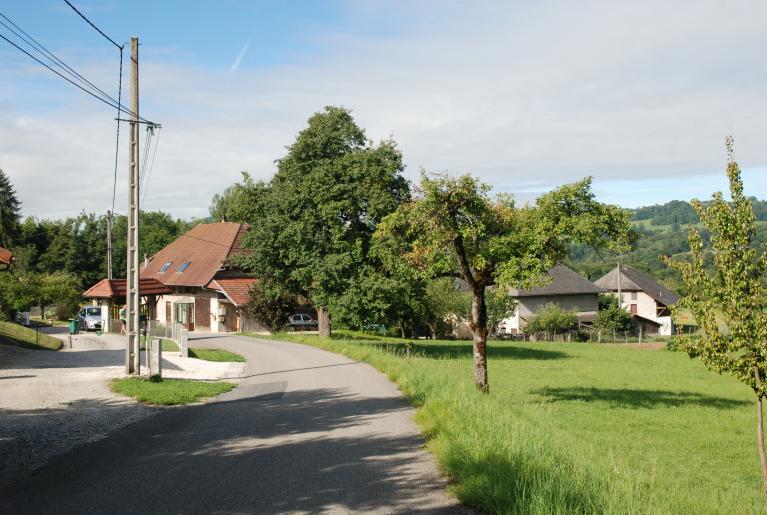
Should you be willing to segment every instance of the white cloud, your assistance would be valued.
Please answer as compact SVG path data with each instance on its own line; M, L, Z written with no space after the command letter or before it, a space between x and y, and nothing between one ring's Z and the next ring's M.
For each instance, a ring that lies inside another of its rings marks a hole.
M455 173L472 171L501 191L542 189L589 174L613 188L625 179L681 177L720 172L724 165L723 136L733 133L740 163L752 167L767 165L767 150L762 141L767 125L767 71L761 62L767 43L765 3L735 2L548 3L424 9L423 5L398 4L397 17L408 21L408 30L395 35L325 34L317 43L316 56L306 62L258 69L241 69L235 74L176 65L164 54L162 61L153 61L151 49L142 49L142 112L165 125L145 207L165 210L182 217L206 214L210 197L239 178L240 170L248 169L257 177L268 178L274 171L273 160L279 158L312 113L329 104L351 107L358 122L374 141L392 135L405 155L409 177L416 177L419 167ZM85 210L107 210L111 202L113 143L112 114L72 94L72 105L31 116L7 101L0 103L0 166L8 172L21 195L26 215L61 216ZM350 20L376 16L369 6L350 5ZM119 172L124 183L128 159L123 149ZM125 206L125 188L118 189L118 209ZM690 197L681 188L673 197Z

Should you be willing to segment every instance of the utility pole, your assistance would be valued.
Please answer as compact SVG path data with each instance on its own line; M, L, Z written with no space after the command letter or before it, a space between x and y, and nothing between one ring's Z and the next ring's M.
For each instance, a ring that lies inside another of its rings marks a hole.
M618 284L618 300L619 308L622 309L622 297L621 276L622 274L620 262L620 257L619 255L617 262Z
M112 241L111 230L112 212L108 210L107 223L107 279L110 280L113 278L112 261Z
M140 319L139 264L139 143L138 131L139 127L138 117L139 105L138 48L138 37L131 37L131 107L130 136L129 167L129 197L127 243L127 267L126 284L127 288L126 309L126 327L127 341L125 367L126 374L140 374L140 333L139 329Z

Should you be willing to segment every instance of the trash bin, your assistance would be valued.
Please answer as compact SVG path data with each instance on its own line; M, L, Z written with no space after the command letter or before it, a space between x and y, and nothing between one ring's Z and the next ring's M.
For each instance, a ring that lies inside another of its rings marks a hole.
M69 334L71 335L75 335L79 333L79 320L75 319L69 319Z

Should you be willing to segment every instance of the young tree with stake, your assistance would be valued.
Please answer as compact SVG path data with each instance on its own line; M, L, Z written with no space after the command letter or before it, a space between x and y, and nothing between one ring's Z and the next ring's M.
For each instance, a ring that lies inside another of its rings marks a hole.
M767 373L767 294L761 282L767 269L767 252L762 248L760 253L752 244L756 228L756 219L751 201L744 195L740 169L733 156L733 140L728 136L726 143L728 158L727 175L730 187L731 201L727 202L720 191L714 194L712 201L706 205L694 199L691 203L700 217L702 225L711 233L711 247L715 271L708 274L704 265L704 245L700 233L693 228L690 232L691 261L681 261L663 257L664 262L681 272L687 293L673 309L687 308L692 312L700 327L699 335L678 335L679 346L692 357L699 357L704 364L713 371L733 375L752 389L755 393L757 413L757 440L765 499L765 511L767 511L767 458L765 454L763 416L763 400L767 392L765 377Z

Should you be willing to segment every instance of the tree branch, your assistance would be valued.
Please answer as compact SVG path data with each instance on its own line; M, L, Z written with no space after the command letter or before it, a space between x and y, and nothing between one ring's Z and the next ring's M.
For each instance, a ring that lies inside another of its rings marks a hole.
M472 272L467 259L462 237L457 234L453 240L454 245L464 279L468 282L472 289L472 290L476 290L478 285L475 277Z

